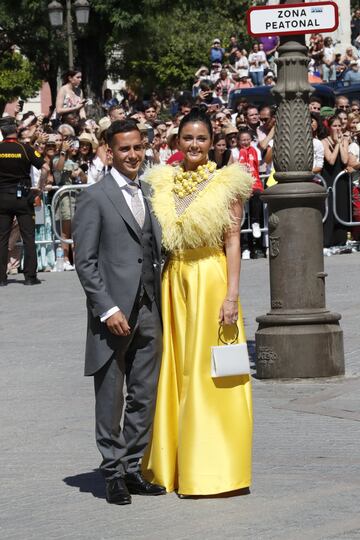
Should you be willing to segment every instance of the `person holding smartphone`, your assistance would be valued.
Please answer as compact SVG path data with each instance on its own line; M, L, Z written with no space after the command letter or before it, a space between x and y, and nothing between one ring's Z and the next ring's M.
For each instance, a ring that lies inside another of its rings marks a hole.
M80 70L75 68L66 72L63 77L63 86L59 89L56 100L56 109L57 115L61 118L64 114L71 113L76 113L81 118L85 119L86 117L85 107L86 101L84 98L83 93L80 87L82 79L82 74Z

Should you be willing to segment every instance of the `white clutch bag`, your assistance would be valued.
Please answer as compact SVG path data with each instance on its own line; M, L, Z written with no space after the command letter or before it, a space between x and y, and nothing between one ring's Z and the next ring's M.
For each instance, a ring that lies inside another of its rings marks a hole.
M237 327L237 334L233 342L229 344L224 341L221 336L221 326L219 329L218 340L224 345L212 346L211 349L211 377L214 378L225 377L250 374L250 366L247 345L247 343L235 343L237 340L239 331Z

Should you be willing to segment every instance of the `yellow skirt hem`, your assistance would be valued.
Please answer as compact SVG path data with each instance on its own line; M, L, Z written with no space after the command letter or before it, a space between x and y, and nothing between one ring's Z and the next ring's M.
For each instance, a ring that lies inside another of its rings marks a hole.
M223 493L226 493L239 490L241 489L250 488L252 482L242 482L240 483L236 483L216 488L209 490L200 489L196 490L197 489L191 488L187 489L186 487L182 487L181 491L174 486L170 487L166 487L166 491L169 493L176 491L179 494L187 496L198 496L215 495L219 495Z

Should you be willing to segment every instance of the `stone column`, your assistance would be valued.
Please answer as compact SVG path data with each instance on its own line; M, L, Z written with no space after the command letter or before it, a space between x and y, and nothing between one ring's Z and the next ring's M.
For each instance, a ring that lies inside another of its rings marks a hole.
M297 40L292 36L283 40L279 49L278 70L278 82L273 91L278 104L274 144L274 156L275 178L279 184L266 190L263 197L269 208L269 247L271 308L268 313L257 318L259 325L256 335L257 377L264 378L328 377L344 374L343 334L339 324L341 316L328 310L325 303L325 276L324 269L322 211L326 195L324 188L312 182L313 147L308 102L312 89L308 82L308 60L304 37L299 36Z

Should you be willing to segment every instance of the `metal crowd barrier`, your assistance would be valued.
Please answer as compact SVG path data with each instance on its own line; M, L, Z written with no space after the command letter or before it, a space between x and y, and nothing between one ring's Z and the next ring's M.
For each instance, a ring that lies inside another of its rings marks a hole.
M67 204L70 211L70 218L73 218L75 204L74 203L76 194L80 191L87 188L88 184L78 184L74 185L67 185L60 187L54 186L48 193L54 192L51 205L52 240L37 240L36 245L53 244L55 247L59 242L70 244L74 243L72 239L65 239L62 235L62 228L63 220L60 208L61 204ZM360 226L360 222L350 221L344 221L339 217L336 206L336 192L339 181L343 181L342 178L348 174L350 205L350 209L352 209L352 175L345 170L339 173L334 180L333 187L328 187L326 181L320 175L316 175L318 183L321 183L328 193L333 192L333 202L332 209L336 220L343 225L349 227ZM248 202L245 206L241 224L241 234L247 234L252 232ZM263 203L263 223L260 229L264 236L265 243L267 242L268 230L268 213L267 204ZM323 217L323 224L327 220L329 213L329 207L328 198L325 201L325 211ZM268 177L265 173L259 176L265 184ZM44 212L45 198L43 194L43 207L38 210L39 213Z
M328 191L332 189L333 195L333 213L336 220L341 224L348 227L360 226L360 222L349 221L347 222L340 218L337 211L336 198L336 191L337 185L339 181L344 175L348 175L349 193L349 199L350 215L351 213L350 219L352 219L353 199L352 195L353 189L353 177L352 173L348 173L347 170L342 171L335 177L332 188L328 188Z
M241 234L245 234L252 233L252 227L251 229L249 206L248 202L246 202L244 210L241 225ZM267 204L263 202L263 221L264 221L263 225L260 229L261 233L264 233L266 238L268 234L268 227L267 225L268 221L268 217ZM269 176L268 174L260 174L260 178L263 182L264 187ZM245 229L242 227L246 221Z
M72 220L74 215L75 201L76 194L82 190L88 187L88 184L77 184L73 185L66 185L58 188L52 200L51 209L52 225L53 233L57 240L67 244L72 244L74 240L62 238L62 225L64 220L62 216L61 206L67 203L70 215L70 220ZM58 229L57 224L59 224L59 232Z

